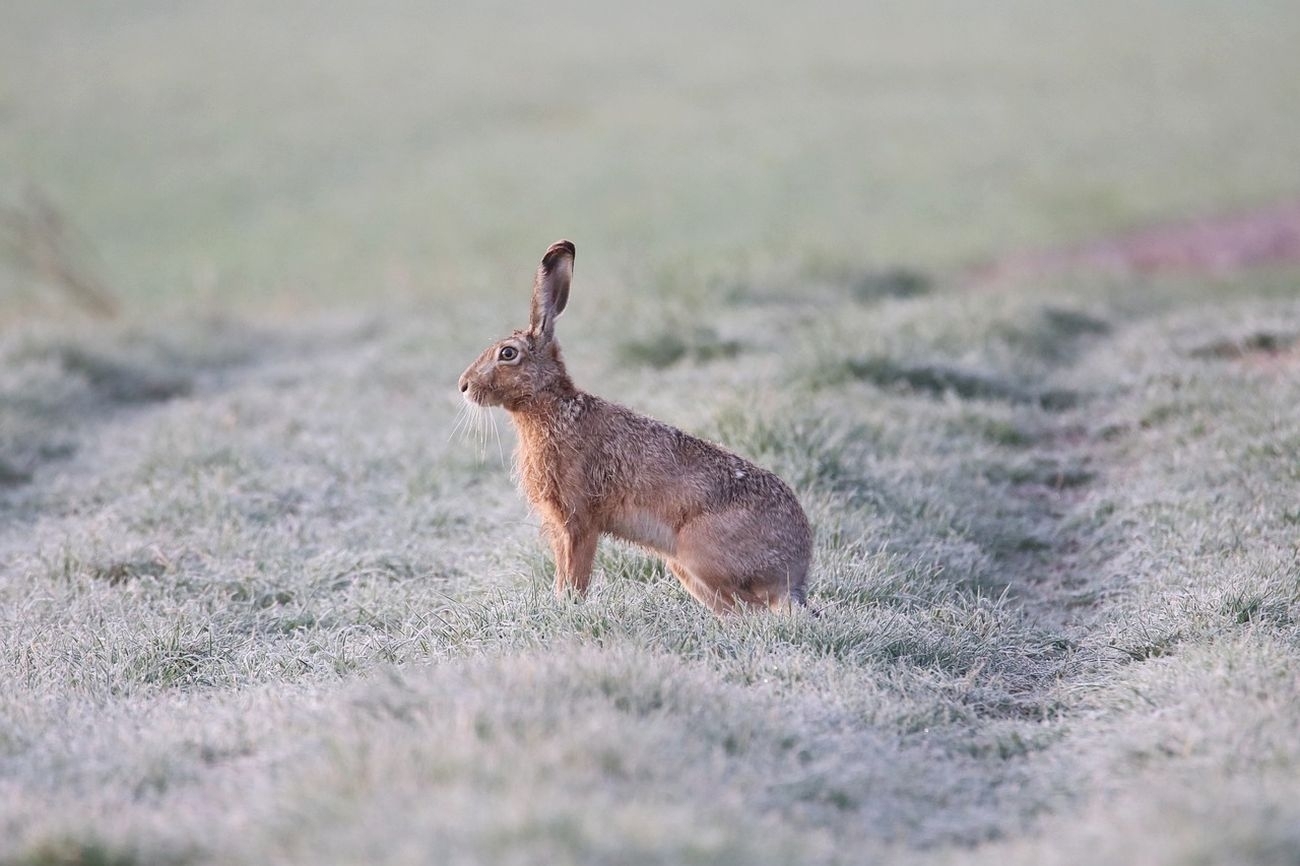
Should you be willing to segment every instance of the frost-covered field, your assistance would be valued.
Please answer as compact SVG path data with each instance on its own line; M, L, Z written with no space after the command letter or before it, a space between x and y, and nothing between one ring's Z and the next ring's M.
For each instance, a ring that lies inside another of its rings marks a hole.
M1300 195L1300 15L1284 4L1000 4L996 11L898 4L617 11L599 5L429 11L425 6L31 3L0 10L0 179L11 198L33 180L95 244L93 267L124 307L112 322L87 318L37 271L0 270L0 864L306 863L1294 863L1300 852L1300 273L1293 265L1215 274L1045 274L970 282L963 265L1038 245L1067 243L1182 214L1228 210ZM822 614L714 619L641 554L606 542L587 604L555 603L543 543L508 478L509 427L454 438L457 374L488 340L525 321L531 270L546 244L566 235L579 247L572 301L558 331L579 384L724 443L780 473L796 487L819 534L811 600Z

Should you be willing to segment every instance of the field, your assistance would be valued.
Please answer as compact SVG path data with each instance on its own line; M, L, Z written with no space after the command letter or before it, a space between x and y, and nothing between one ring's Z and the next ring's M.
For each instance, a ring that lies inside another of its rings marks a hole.
M1243 212L1300 198L1300 10L1284 2L910 3L720 4L456 4L10 2L0 12L0 205L10 217L46 200L65 222L75 264L119 309L97 317L21 233L0 234L0 865L325 863L1296 864L1300 857L1300 264L1283 256L1257 267L1064 266L981 268L1196 216ZM503 414L458 436L457 375L490 340L525 322L532 269L548 243L563 236L578 246L573 298L556 330L579 385L717 441L782 474L798 491L818 534L810 602L821 613L714 618L641 552L604 541L592 595L581 605L552 599L550 558L510 479L511 431Z

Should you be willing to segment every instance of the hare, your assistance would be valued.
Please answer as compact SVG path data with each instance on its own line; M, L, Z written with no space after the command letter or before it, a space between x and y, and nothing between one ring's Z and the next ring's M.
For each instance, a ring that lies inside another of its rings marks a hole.
M518 432L517 469L520 488L543 523L555 556L557 596L586 594L599 536L609 534L657 553L690 594L718 614L754 607L778 609L805 604L813 534L806 516L791 489L774 474L721 447L578 389L568 376L555 335L555 321L567 306L575 256L575 244L563 239L548 247L535 276L529 326L490 346L460 375L459 389L473 404L506 408Z

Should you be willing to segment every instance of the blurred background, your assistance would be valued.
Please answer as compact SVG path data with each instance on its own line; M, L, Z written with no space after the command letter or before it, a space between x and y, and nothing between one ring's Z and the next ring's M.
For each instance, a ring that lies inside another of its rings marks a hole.
M965 3L667 3L644 7L568 0L544 4L156 2L10 2L0 14L0 199L7 211L0 300L8 316L43 308L69 279L46 259L60 259L127 313L249 308L263 314L400 301L425 303L522 289L537 253L558 236L572 237L589 284L671 293L779 273L789 278L896 264L947 274L1015 250L1061 244L1170 218L1240 209L1300 195L1300 17L1287 2L998 2L974 8ZM65 232L52 256L39 228L54 214Z

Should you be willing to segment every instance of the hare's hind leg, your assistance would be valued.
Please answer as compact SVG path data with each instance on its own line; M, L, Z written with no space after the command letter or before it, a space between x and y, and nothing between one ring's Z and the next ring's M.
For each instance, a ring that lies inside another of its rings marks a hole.
M689 594L719 615L729 613L735 610L735 598L729 593L723 593L697 578L680 562L668 559L667 564L672 573L677 577Z
M679 531L674 559L689 579L674 571L693 595L718 612L731 611L741 606L784 610L801 601L808 563L806 553L798 549L785 549L771 544L762 516L749 511L736 510L719 514L709 514L690 522Z
M711 583L698 577L689 569L680 562L669 560L667 564L670 569L692 596L720 616L736 612L743 608L756 608L767 607L773 610L789 609L789 597L781 596L772 596L764 592L753 592L736 589L732 584L725 582L717 582Z

